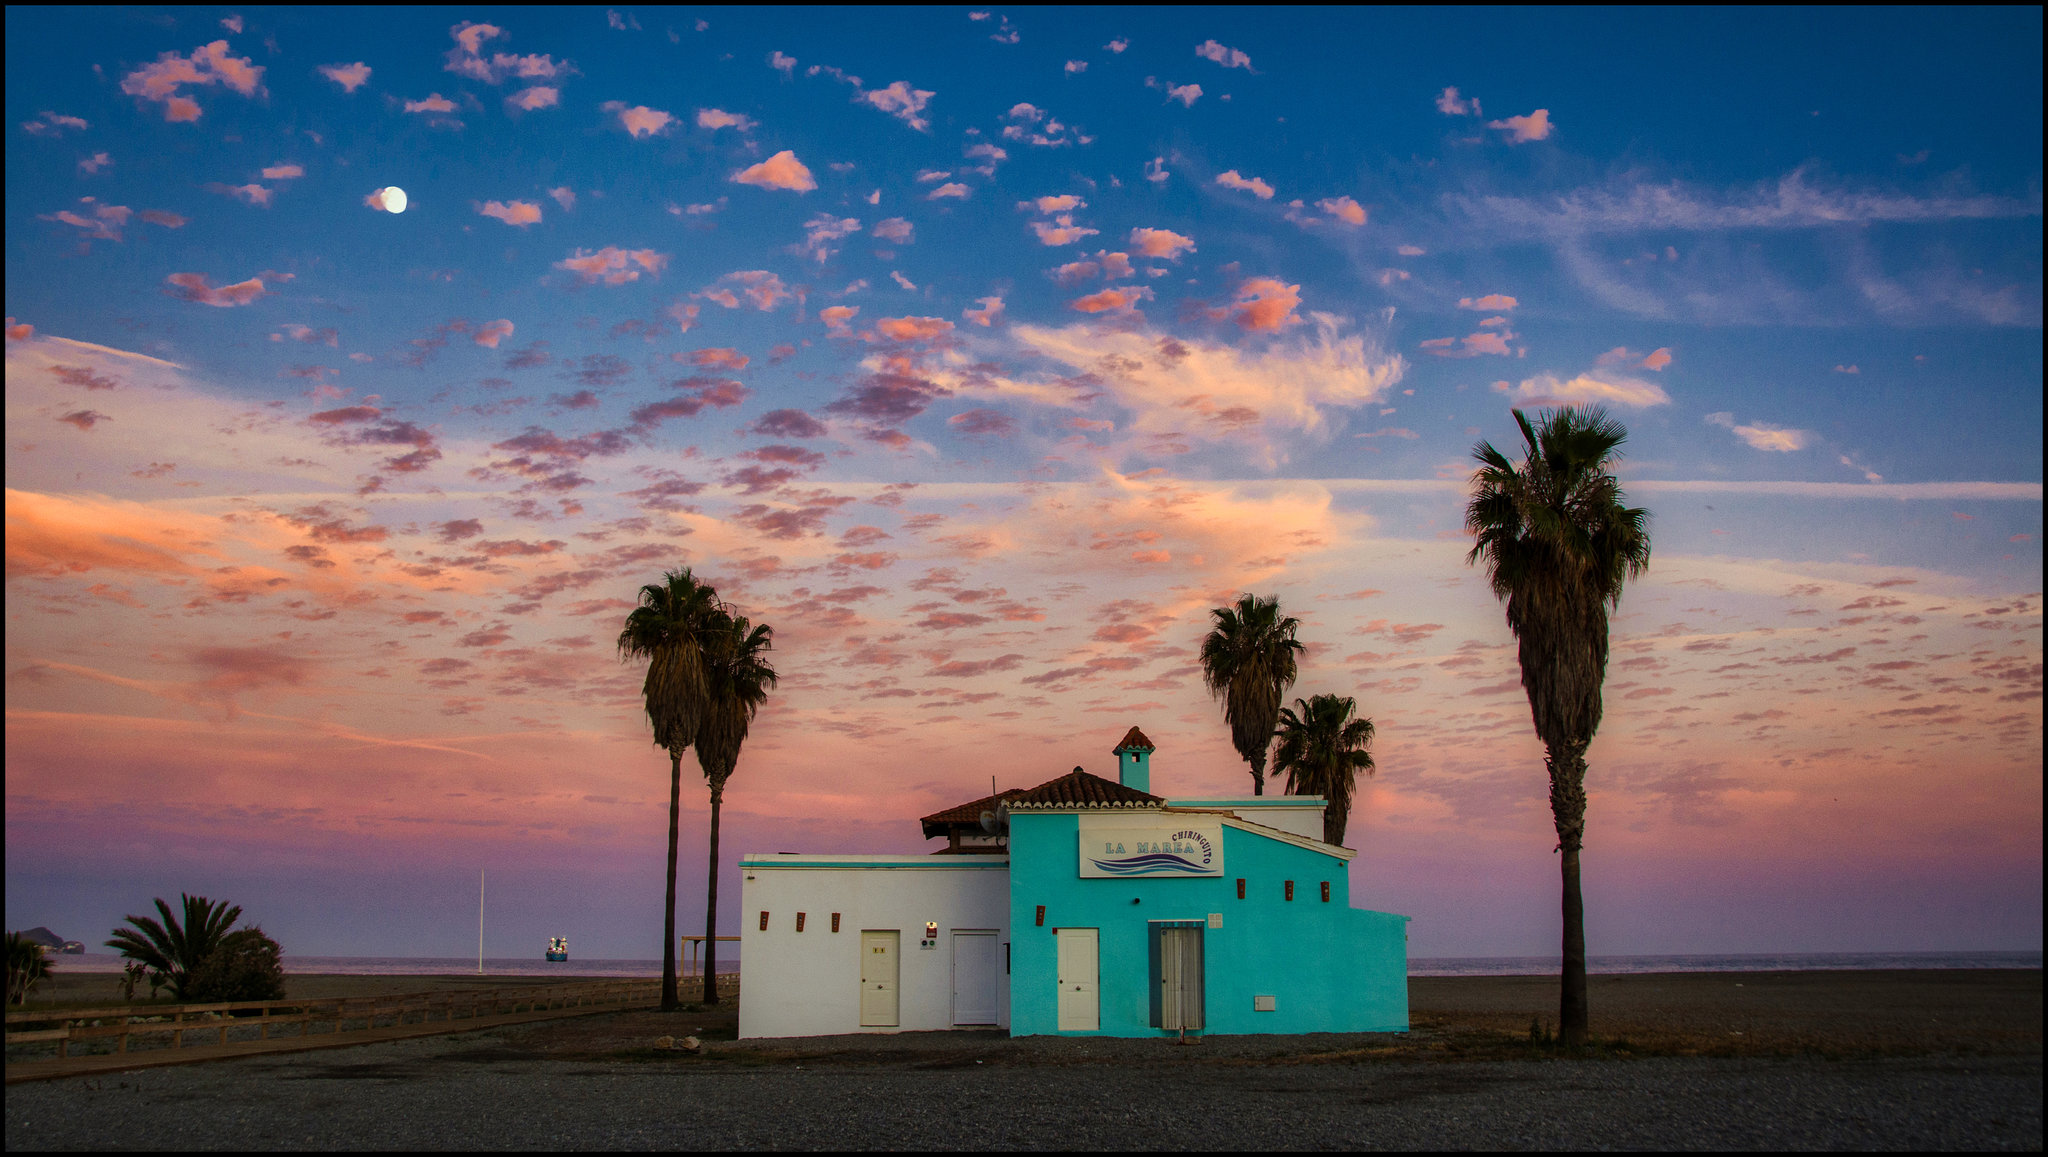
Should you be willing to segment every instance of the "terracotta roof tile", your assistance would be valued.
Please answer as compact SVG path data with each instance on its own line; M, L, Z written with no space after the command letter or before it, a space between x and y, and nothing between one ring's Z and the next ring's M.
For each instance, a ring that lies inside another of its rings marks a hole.
M1073 772L1042 784L1009 801L1011 808L1155 808L1164 804L1164 798L1134 789L1076 768Z
M1152 751L1157 749L1154 745L1137 726L1132 726L1116 747L1112 749L1113 754L1127 749Z
M1025 794L1025 789L1013 787L993 796L984 797L943 810L924 817L920 820L926 839L946 834L948 827L962 824L977 825L982 811L998 811L998 800L1008 800Z

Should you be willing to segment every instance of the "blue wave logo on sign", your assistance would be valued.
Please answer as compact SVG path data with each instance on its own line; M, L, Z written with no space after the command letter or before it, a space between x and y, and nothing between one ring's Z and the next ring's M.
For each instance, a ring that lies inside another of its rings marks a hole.
M1093 859L1092 862L1097 869L1109 874L1122 876L1129 875L1175 873L1194 875L1209 874L1209 869L1182 856L1169 853L1151 853L1112 860Z

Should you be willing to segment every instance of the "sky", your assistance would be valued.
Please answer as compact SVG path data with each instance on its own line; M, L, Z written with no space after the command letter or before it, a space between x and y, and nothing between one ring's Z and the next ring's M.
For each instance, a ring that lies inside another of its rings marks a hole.
M583 957L659 957L669 775L614 642L640 586L685 565L774 637L780 684L757 719L723 803L720 932L737 933L741 853L926 851L915 817L1080 767L1114 776L1113 744L1134 724L1154 740L1153 789L1182 798L1247 794L1251 781L1194 661L1211 610L1246 592L1277 595L1309 648L1290 696L1353 695L1378 734L1348 831L1354 903L1410 916L1413 957L1555 953L1559 886L1544 771L1505 622L1462 528L1475 444L1519 445L1511 409L1597 403L1628 428L1618 476L1651 518L1652 562L1613 613L1604 725L1589 752L1585 881L1591 954L2040 949L2042 933L2042 107L2040 10L102 9L7 9L5 921L95 943L157 895L229 898L297 955L464 956L483 872L489 955L533 956L559 934ZM703 929L709 797L686 760L679 924Z

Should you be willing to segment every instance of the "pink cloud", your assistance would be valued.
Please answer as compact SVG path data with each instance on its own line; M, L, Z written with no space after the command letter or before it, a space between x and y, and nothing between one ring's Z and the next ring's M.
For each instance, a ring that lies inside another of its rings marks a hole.
M920 115L923 108L936 93L914 89L907 81L899 80L884 88L864 93L861 98L871 105L902 120L915 130L924 131L929 130L929 122Z
M742 115L713 108L699 108L697 115L697 125L710 131L728 127L734 128L743 133L750 132L756 127L756 122Z
M88 431L98 422L111 420L110 416L88 409L71 412L58 416L55 420L73 425L81 430Z
M1655 371L1660 371L1673 362L1673 355L1669 349L1660 347L1646 356L1641 363L1642 367Z
M542 218L540 207L535 203L515 201L508 204L495 201L490 201L478 208L478 212L482 215L500 220L508 225L517 226L526 226L540 222Z
M1550 123L1547 109L1538 109L1526 116L1515 116L1487 123L1487 127L1508 131L1510 143L1522 143L1547 139L1554 126Z
M1203 89L1199 84L1175 85L1170 82L1163 84L1152 84L1152 87L1161 88L1166 92L1168 100L1179 100L1189 109L1203 94ZM1152 83L1148 77L1148 84Z
M1059 246L1075 243L1088 236L1098 234L1099 230L1074 225L1070 216L1063 214L1056 218L1054 224L1036 220L1030 225L1042 244L1048 246Z
M963 199L969 197L971 191L968 186L957 182L949 182L934 188L926 197L927 201L947 198Z
M549 196L559 204L565 212L573 211L577 198L573 189L565 186L548 190Z
M732 348L707 348L694 351L687 356L689 363L700 367L721 368L737 371L745 369L751 361L747 356Z
M914 235L913 224L901 217L885 219L875 226L871 235L897 243L912 243Z
M304 168L296 163L283 163L278 165L267 167L261 171L261 175L264 179L277 180L294 179L304 176Z
M1218 175L1215 179L1215 183L1230 188L1249 191L1262 200L1269 200L1275 196L1275 188L1261 178L1244 178L1235 170L1230 170Z
M1070 303L1070 308L1090 314L1108 311L1128 312L1135 308L1136 303L1152 296L1149 286L1128 288L1110 288L1095 294L1085 296Z
M517 91L506 98L506 105L525 111L533 111L538 109L557 106L559 102L559 89L555 87L536 85Z
M835 305L827 307L819 311L819 317L827 326L829 331L836 334L850 334L848 327L850 320L860 312L860 307L854 306Z
M1367 210L1348 195L1335 198L1318 200L1317 206L1346 224L1354 226L1363 226L1367 221Z
M817 189L817 184L810 170L798 160L792 150L783 150L764 161L740 171L729 178L734 182L772 189L784 189L801 193Z
M404 108L407 113L434 113L441 114L452 113L456 107L454 103L436 92L422 100L405 102Z
M1477 298L1461 298L1458 303L1459 308L1487 312L1501 311L1515 309L1519 303L1515 297L1499 294L1490 294Z
M1086 207L1087 202L1077 195L1050 195L1017 203L1020 209L1031 208L1042 214L1070 213L1075 210Z
M91 198L81 198L81 204L90 208L94 214L90 218L69 210L64 210L48 215L41 215L41 219L51 220L87 230L89 236L99 239L118 241L122 239L121 230L130 218L132 212L128 207L98 204Z
M280 332L271 334L271 340L280 341L288 339L309 344L324 344L338 349L338 331L332 327L323 327L316 329L299 323L286 323L280 327Z
M638 279L643 271L659 275L669 260L668 255L648 249L630 251L608 246L593 253L579 248L570 257L555 263L555 267L576 272L588 283L600 281L607 285L617 286Z
M1169 230L1150 228L1135 228L1130 232L1129 241L1142 256L1154 258L1177 259L1183 253L1196 251L1196 246L1192 239Z
M629 107L618 101L603 103L602 109L616 114L621 124L632 138L657 135L676 119L669 113L644 106Z
M365 63L359 61L348 65L330 65L320 66L317 71L343 88L347 92L352 93L367 82L373 70Z
M1434 102L1438 110L1446 115L1481 115L1480 105L1477 99L1461 99L1457 87L1446 87Z
M1301 321L1294 313L1300 303L1300 285L1288 285L1274 278L1251 278L1242 283L1236 293L1236 301L1229 309L1229 317L1247 332L1270 332Z
M515 328L514 323L506 319L499 319L481 325L474 334L473 339L476 345L496 349L501 341L514 333Z
M264 69L248 59L230 56L227 40L218 40L195 49L189 57L181 57L173 52L163 53L155 63L141 67L123 78L121 88L124 93L164 104L166 121L185 122L197 120L202 115L198 104L178 91L184 86L222 84L243 96L253 96L259 88Z
M165 279L174 289L165 291L184 300L219 307L245 306L267 293L261 279L253 278L231 285L216 287L210 285L207 275L200 273L174 273Z
M1093 277L1101 271L1101 267L1097 262L1084 260L1065 264L1050 271L1055 281L1063 286L1072 286Z
M951 321L939 318L906 316L899 318L879 318L875 324L876 330L884 336L893 340L907 342L919 342L933 340L954 329L954 325Z
M778 276L768 271L752 270L726 274L719 283L740 286L740 292L761 311L771 310L781 302L795 296L785 286ZM728 308L736 308L739 302L730 290L706 290L701 295Z
M253 183L241 186L230 186L218 183L214 183L206 186L209 191L233 197L253 206L266 208L270 207L274 190Z
M1646 356L1625 347L1616 347L1598 356L1595 365L1604 367L1619 366L1631 366L1660 371L1671 363L1673 358L1668 348L1659 348Z
M1513 386L1504 381L1494 383L1494 391L1507 394L1516 405L1548 405L1590 403L1615 404L1639 408L1669 404L1671 400L1662 388L1653 383L1623 376L1581 374L1567 381L1547 372Z
M1242 68L1253 72L1250 57L1242 51L1224 46L1211 38L1194 49L1195 55L1213 61L1226 68Z
M998 296L979 297L980 308L963 310L963 316L981 326L990 328L1004 313L1004 303L1002 298Z

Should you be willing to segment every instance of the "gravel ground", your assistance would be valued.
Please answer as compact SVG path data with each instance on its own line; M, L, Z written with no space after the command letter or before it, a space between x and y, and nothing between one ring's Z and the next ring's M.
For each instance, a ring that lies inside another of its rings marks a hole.
M1949 1054L1866 1059L1661 1057L1605 1060L1427 1061L1373 1055L1391 1037L1217 1038L1184 1049L1165 1042L1008 1038L995 1034L927 1034L782 1042L713 1042L704 1056L646 1051L564 1051L545 1024L415 1041L15 1086L6 1091L7 1149L472 1149L792 1148L797 1149L1183 1149L1374 1148L2041 1149L2042 1056ZM608 1018L581 1021L586 1036Z

